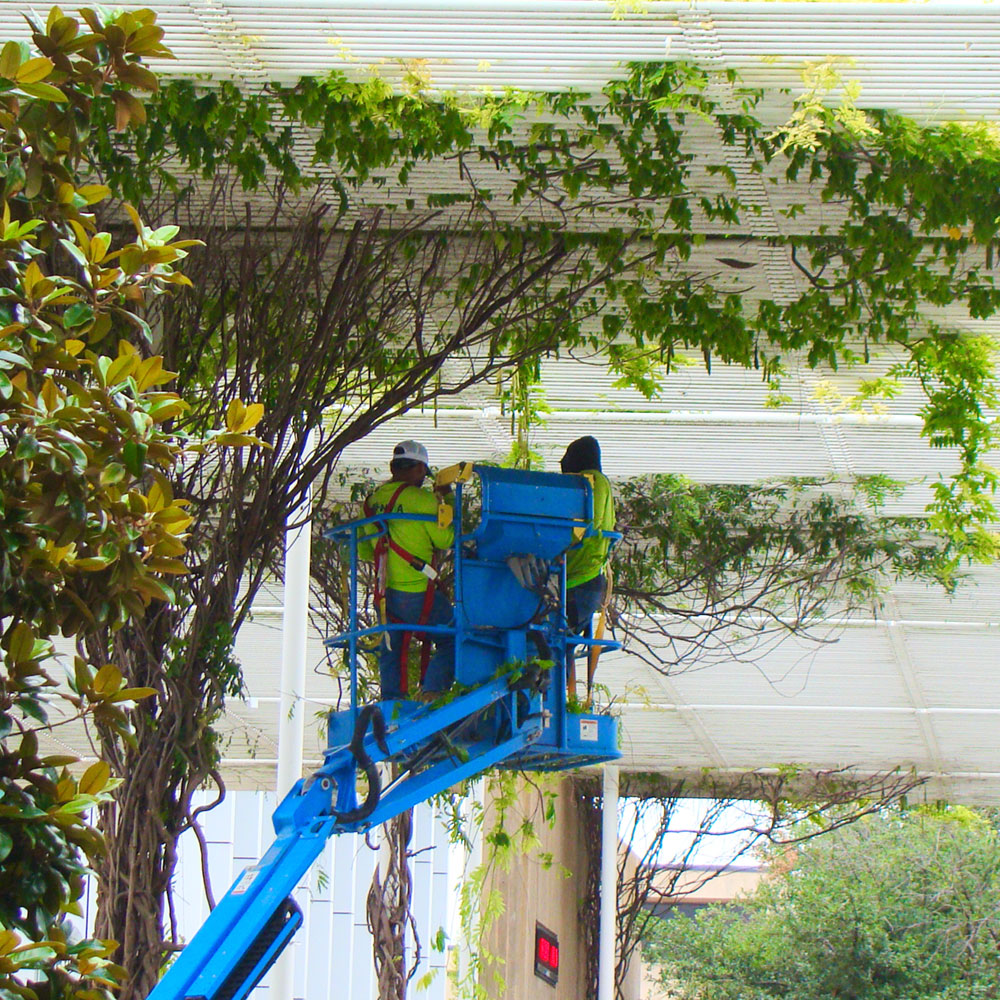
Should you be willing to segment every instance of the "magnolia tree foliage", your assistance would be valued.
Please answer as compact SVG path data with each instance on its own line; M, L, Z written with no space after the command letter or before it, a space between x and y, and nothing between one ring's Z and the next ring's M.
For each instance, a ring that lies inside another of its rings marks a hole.
M807 1000L849 995L860 1000L953 1000L994 996L1000 963L996 943L999 932L996 872L1000 849L994 818L956 809L889 811L805 844L773 848L767 856L766 877L756 891L731 906L712 906L692 919L653 920L647 925L643 945L644 958L660 966L661 981L673 997L706 1000L765 1000L791 996Z
M174 269L189 244L174 240L177 228L149 229L132 210L133 232L125 239L97 229L94 207L110 193L107 187L80 181L80 164L98 108L114 109L119 128L144 117L134 90L154 91L156 81L138 60L168 54L152 11L107 16L85 9L79 21L54 8L43 26L32 25L34 47L9 41L0 51L0 123L3 163L0 179L0 746L0 993L28 998L105 996L119 971L108 959L116 944L74 935L68 917L79 914L85 872L104 852L103 838L83 814L108 797L116 783L105 760L71 771L75 757L40 754L38 732L84 718L127 741L132 738L125 709L152 690L128 685L108 658L74 657L65 682L53 652L53 636L77 637L122 627L129 617L174 597L168 579L184 571L186 502L174 497L169 478L185 443L169 426L185 409L179 396L162 388L173 376L148 348L142 302L186 280Z

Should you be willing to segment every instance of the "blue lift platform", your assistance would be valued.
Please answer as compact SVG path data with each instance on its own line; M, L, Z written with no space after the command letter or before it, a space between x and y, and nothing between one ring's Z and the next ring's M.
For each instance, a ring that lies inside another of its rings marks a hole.
M415 623L361 627L358 603L359 540L387 530L385 523L396 518L434 520L421 515L391 514L351 521L326 533L343 546L349 569L348 631L327 641L327 646L343 650L351 673L351 708L331 714L323 765L293 787L274 812L275 839L260 861L244 870L152 992L149 1000L242 1000L254 988L303 922L292 892L331 836L369 829L489 768L556 771L618 759L617 723L611 716L567 709L567 647L619 648L615 642L572 635L567 627L565 553L592 533L592 488L585 476L523 471L462 462L439 473L438 485L455 484L454 507L442 505L438 519L454 521L454 625L419 628L419 632L455 634L455 690L436 702L384 701L361 705L358 698L358 661L383 632L415 631ZM474 517L478 499L478 522L463 533L462 524ZM517 560L535 572L515 574Z

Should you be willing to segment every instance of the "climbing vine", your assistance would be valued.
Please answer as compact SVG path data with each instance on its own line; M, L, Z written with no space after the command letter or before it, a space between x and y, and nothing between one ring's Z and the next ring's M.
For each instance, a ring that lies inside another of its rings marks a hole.
M549 870L555 863L553 855L543 850L538 827L539 822L550 828L555 825L557 796L551 775L529 775L519 772L502 770L489 772L475 785L465 785L440 798L438 805L450 818L451 837L466 848L468 868L460 882L458 904L459 958L452 974L452 989L461 1000L487 1000L491 997L507 995L507 982L502 958L493 936L496 924L506 910L507 902L496 882L498 876L510 872L515 863L531 858ZM478 853L472 850L474 844L480 845Z

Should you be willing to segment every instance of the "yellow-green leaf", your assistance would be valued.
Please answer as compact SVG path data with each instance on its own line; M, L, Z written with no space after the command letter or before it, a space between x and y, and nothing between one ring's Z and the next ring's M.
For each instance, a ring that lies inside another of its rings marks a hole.
M128 51L143 54L156 50L164 36L164 30L159 26L150 24L139 28L129 39L126 47Z
M244 417L247 409L240 399L234 399L230 403L227 409L226 416L226 426L230 431L237 432Z
M77 193L85 199L88 205L92 205L110 196L111 190L108 186L100 184L83 185L77 189Z
M61 9L57 4L50 9L46 22L46 31L50 33L57 22L64 17L64 15Z
M134 207L130 203L126 202L122 205L129 216L137 232L141 233L144 227L142 221Z
M118 357L112 362L108 369L106 376L106 384L110 388L118 384L123 381L137 369L138 365L137 357L134 355L126 354Z
M173 497L172 489L168 481L160 475L156 475L147 496L147 509L150 511L159 511L171 504Z
M51 73L54 65L50 59L43 57L36 57L28 60L20 65L14 76L15 81L19 83L36 83L44 79Z
M80 558L70 558L65 561L73 568L88 572L98 571L107 568L109 562L106 558L100 557L84 557Z
M60 767L77 762L78 758L72 755L50 755L41 759L41 765L48 767Z
M59 12L59 16L54 19L50 17L47 33L60 48L64 47L79 35L79 24L73 18L64 16ZM59 11L59 7L54 10Z
M4 45L2 50L0 50L0 76L9 80L14 80L18 69L21 64L22 55L20 45L14 41L8 41Z
M158 556L183 556L186 551L184 543L176 537L171 535L168 535L159 539L153 547L152 554Z
M60 103L65 103L67 100L66 95L56 87L44 82L28 83L19 85L21 90L28 95L44 100Z
M181 285L189 287L193 287L193 284L187 276L179 272L175 272L169 275L159 277L158 280L172 284Z
M102 696L109 696L118 692L122 684L122 676L118 668L111 664L106 664L97 671L95 676L93 686L96 693Z
M261 443L256 438L244 434L228 432L224 432L215 436L212 440L221 445L233 447L242 447Z
M0 957L9 954L20 945L20 937L16 932L8 930L0 930Z
M99 760L87 768L79 783L79 793L86 795L95 795L102 791L106 786L110 777L110 767L104 760Z
M171 589L153 577L147 576L138 576L132 582L133 589L149 600L154 599L169 603L176 599Z
M156 265L170 263L178 259L179 252L171 246L154 246L143 251L142 256L143 263L150 265Z
M160 557L154 557L149 559L146 563L147 568L155 572L160 573L174 575L183 575L190 572L189 568L182 562L175 559Z
M153 520L157 523L163 526L173 534L179 534L185 530L192 522L194 519L175 506L163 510L158 512L153 516Z
M126 701L138 701L156 694L156 689L151 687L135 687L131 688L124 688L111 697L108 701L115 703Z
M30 299L36 285L43 281L44 277L36 261L32 261L25 270L22 280L26 296Z
M152 356L141 363L136 373L136 384L140 391L171 381L175 378L177 373L164 370L161 356Z
M239 426L233 429L239 432L245 432L256 426L262 418L264 413L264 408L263 404L257 403L247 405L244 417Z
M11 660L15 663L30 661L33 654L35 638L33 630L27 622L19 622L11 631L8 649Z

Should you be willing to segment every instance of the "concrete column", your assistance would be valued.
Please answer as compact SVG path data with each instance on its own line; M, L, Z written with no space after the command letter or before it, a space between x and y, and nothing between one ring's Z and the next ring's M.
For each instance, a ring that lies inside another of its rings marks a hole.
M613 1000L616 945L617 877L619 771L617 765L605 764L603 768L602 839L600 885L598 1000Z
M282 633L282 660L279 696L277 792L279 802L301 776L303 757L305 722L304 698L305 694L306 656L311 548L311 489L307 489L298 507L289 515L287 523L299 526L286 531L284 561L284 599ZM308 460L314 448L314 432L310 432L303 451L303 461Z
M299 526L286 531L284 561L284 601L282 629L282 658L279 691L278 749L276 790L279 803L301 776L304 755L306 657L311 547L311 489L307 489L300 504L289 516L286 523ZM275 1000L294 1000L294 964L291 959L294 949L293 943L279 957L269 977ZM307 461L315 448L315 430L308 435L301 460Z

